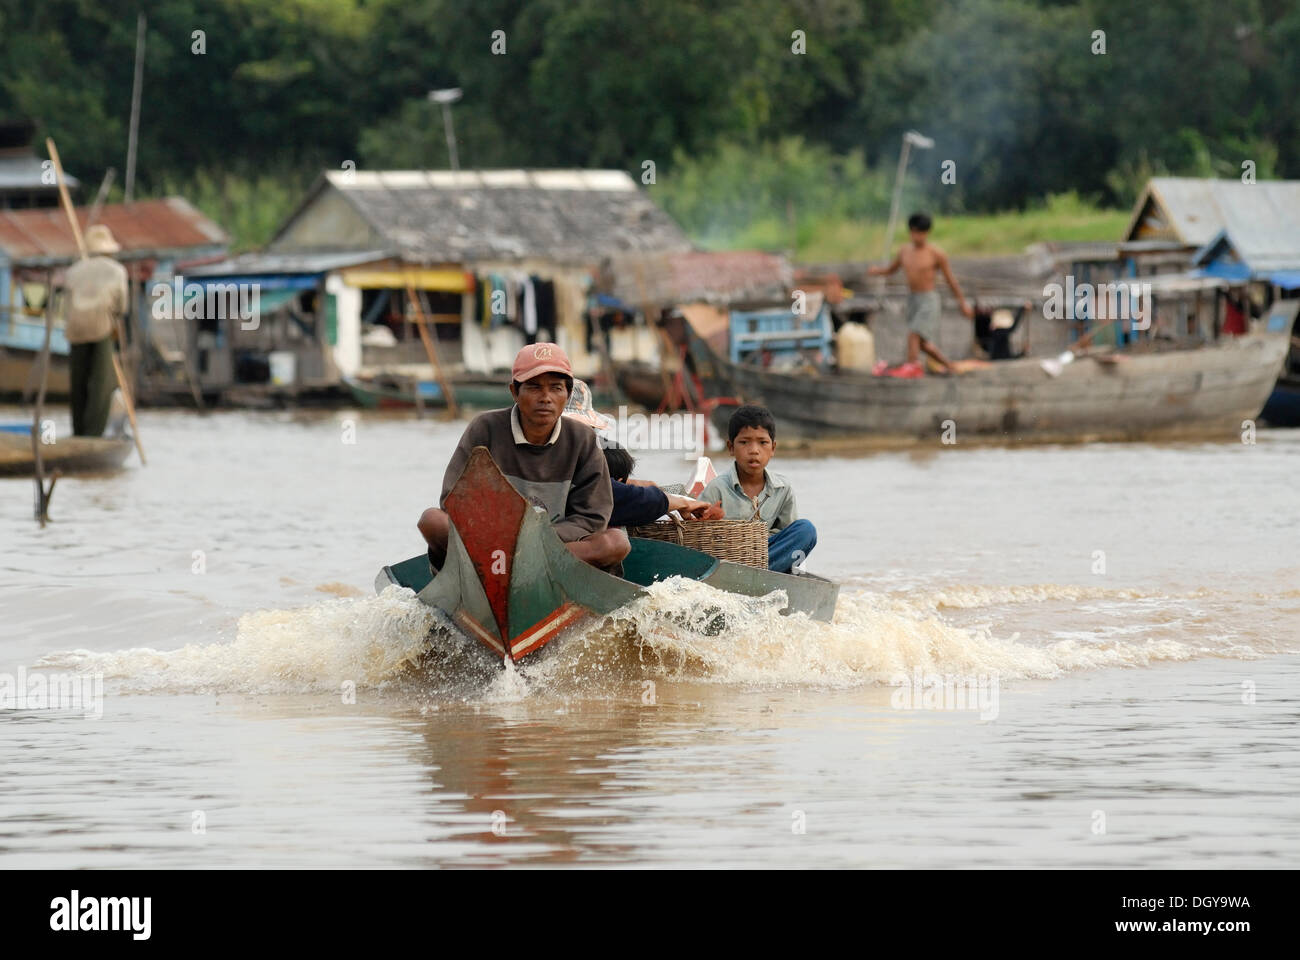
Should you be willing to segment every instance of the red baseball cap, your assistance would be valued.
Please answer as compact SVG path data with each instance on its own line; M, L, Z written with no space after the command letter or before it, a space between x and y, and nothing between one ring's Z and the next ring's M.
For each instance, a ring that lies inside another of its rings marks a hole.
M558 373L569 377L573 376L570 362L566 354L556 343L540 342L523 347L517 354L512 369L512 381L523 382L547 372Z

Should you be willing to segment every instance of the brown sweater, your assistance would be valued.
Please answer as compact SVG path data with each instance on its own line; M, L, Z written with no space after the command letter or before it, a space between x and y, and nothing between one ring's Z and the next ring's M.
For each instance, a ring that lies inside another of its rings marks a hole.
M487 447L496 464L518 492L527 500L546 509L556 532L563 542L575 541L606 529L612 508L612 491L606 461L592 428L561 416L559 437L553 444L515 443L511 420L513 408L484 412L474 418L464 432L446 470L440 502L444 507L446 498L463 472L473 448L480 446Z

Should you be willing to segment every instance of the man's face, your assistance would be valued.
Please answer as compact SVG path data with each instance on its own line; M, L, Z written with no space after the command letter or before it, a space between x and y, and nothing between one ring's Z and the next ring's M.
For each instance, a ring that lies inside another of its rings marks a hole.
M524 382L517 387L512 384L511 390L519 407L521 422L537 430L552 429L567 404L569 393L568 382L563 375L555 373L543 373Z
M912 242L916 247L920 247L924 245L928 235L928 231L924 231L915 229L910 229L909 231Z
M765 428L748 426L741 429L733 440L728 442L728 450L749 475L755 475L764 470L774 454L775 443Z

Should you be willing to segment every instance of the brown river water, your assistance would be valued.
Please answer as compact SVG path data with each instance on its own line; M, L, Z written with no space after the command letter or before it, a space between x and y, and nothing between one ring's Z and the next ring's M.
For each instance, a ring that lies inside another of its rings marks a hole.
M857 457L776 456L821 540L806 566L844 584L832 624L776 616L780 600L743 601L671 580L531 667L503 670L441 631L408 591L372 592L378 566L419 552L416 516L434 501L461 425L352 412L208 415L146 410L140 424L150 462L110 477L60 479L46 530L32 522L30 480L0 480L0 684L35 675L102 682L101 692L73 709L15 701L0 711L0 867L102 867L600 865L723 867L1295 866L1300 859L1300 510L1300 431L1260 431L1257 443L917 449ZM643 452L636 474L666 482L685 478L680 453ZM729 627L712 637L697 629L700 609L722 608Z

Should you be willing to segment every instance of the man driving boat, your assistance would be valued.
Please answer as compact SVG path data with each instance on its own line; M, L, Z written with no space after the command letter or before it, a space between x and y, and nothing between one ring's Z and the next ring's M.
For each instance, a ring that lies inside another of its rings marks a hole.
M475 446L485 446L506 478L525 500L546 510L557 535L575 557L600 568L619 565L631 549L624 530L607 528L613 504L607 464L592 428L562 416L575 382L568 357L556 343L538 343L525 346L514 359L510 389L516 404L510 408L484 412L473 419L464 432L446 469L438 508L426 508L417 524L428 545L429 558L435 569L440 569L445 559L451 519L442 508L449 493L460 478Z

